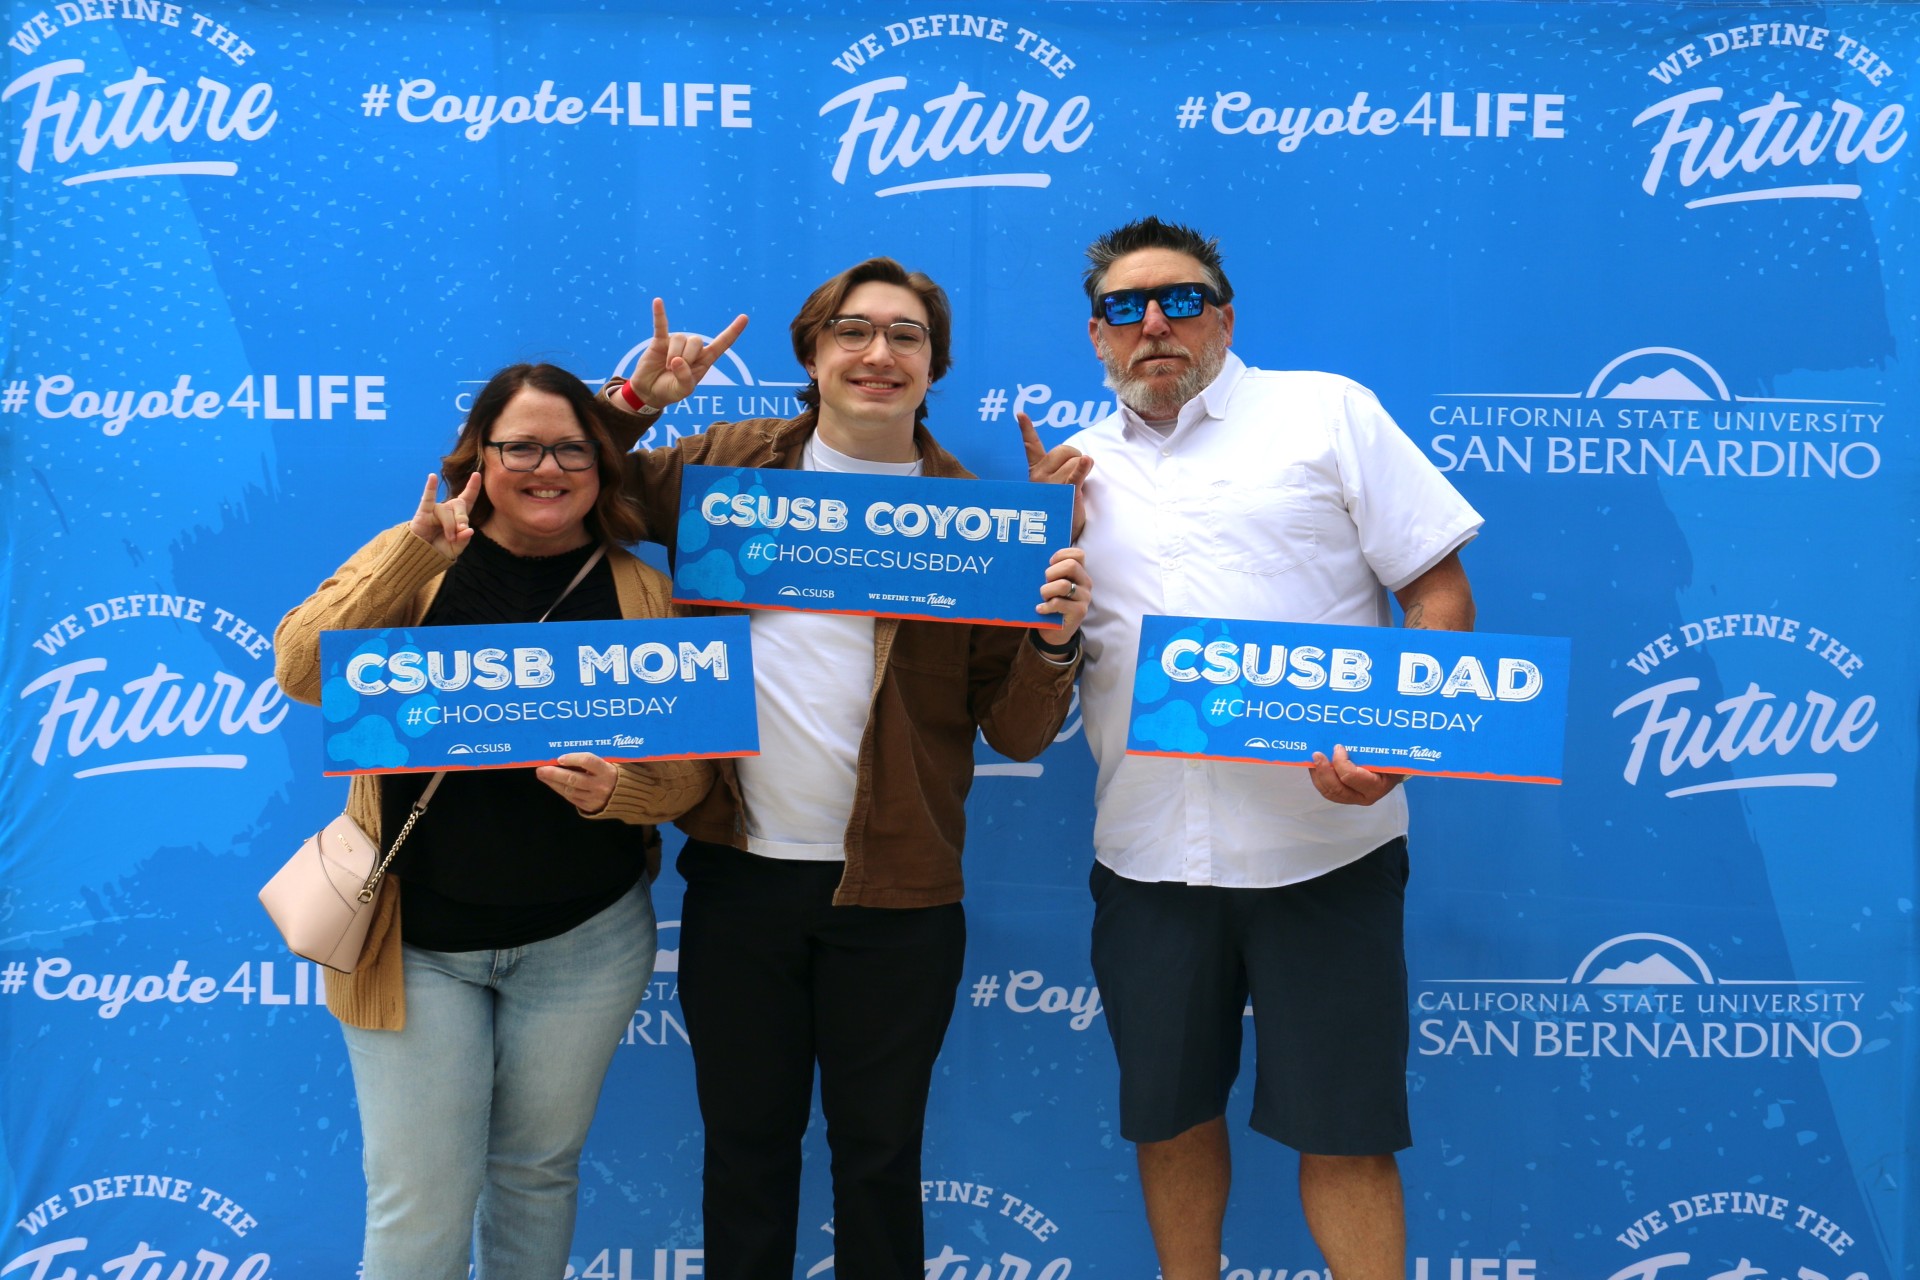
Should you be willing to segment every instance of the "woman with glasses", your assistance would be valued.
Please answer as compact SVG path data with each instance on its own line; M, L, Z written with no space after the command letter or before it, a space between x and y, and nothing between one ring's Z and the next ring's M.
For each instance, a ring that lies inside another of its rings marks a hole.
M816 1070L832 1156L834 1274L844 1280L917 1280L925 1274L920 1172L922 1129L934 1064L951 1016L965 951L961 856L977 732L1005 756L1029 760L1050 745L1068 711L1090 585L1077 550L1062 550L1033 590L1035 612L1060 624L1045 631L767 609L750 613L761 754L719 764L717 785L678 824L690 837L677 865L688 884L682 910L680 988L706 1136L704 1175L704 1273L713 1280L759 1280L793 1275L802 1157ZM949 300L929 277L882 257L846 269L814 290L789 327L794 354L809 376L798 418L716 424L667 448L628 455L627 489L640 499L650 535L676 551L682 466L693 464L963 478L969 474L925 427L928 389L951 367ZM654 388L616 382L606 389L633 437L670 401ZM656 310L655 345L670 336Z
M355 972L327 974L327 1005L343 1023L361 1113L368 1192L364 1263L366 1280L462 1280L471 1256L480 1280L558 1280L566 1269L574 1225L579 1156L614 1049L651 977L657 939L650 890L661 843L651 824L679 816L711 786L712 767L700 761L616 765L581 751L539 768L450 771L400 851ZM377 535L281 622L276 635L278 682L292 698L321 702L318 637L321 630L664 617L671 611L668 580L619 547L640 533L638 505L622 492L622 464L593 395L575 376L548 364L505 368L481 391L438 476L429 476L411 520ZM428 784L428 774L354 777L347 809L383 848ZM677 374L697 381L697 371L682 360ZM454 497L436 500L441 476Z

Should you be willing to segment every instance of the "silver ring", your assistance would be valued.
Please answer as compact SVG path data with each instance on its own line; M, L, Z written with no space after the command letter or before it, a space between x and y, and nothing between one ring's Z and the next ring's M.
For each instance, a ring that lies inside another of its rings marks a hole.
M1077 582L1070 579L1067 583L1067 592L1065 598L1070 600L1077 597Z

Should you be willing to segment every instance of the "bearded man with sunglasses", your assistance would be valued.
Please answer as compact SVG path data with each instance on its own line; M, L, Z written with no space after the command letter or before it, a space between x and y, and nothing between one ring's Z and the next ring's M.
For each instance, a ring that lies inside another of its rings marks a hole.
M1224 1107L1239 1067L1243 1010L1251 996L1258 1063L1251 1127L1300 1152L1300 1191L1308 1225L1339 1280L1403 1280L1405 1220L1394 1152L1410 1144L1406 1105L1407 1001L1402 939L1407 813L1399 775L1358 766L1338 744L1306 770L1125 755L1140 620L1145 613L1389 626L1389 592L1403 605L1406 627L1471 630L1474 601L1457 553L1482 521L1362 386L1331 374L1250 369L1231 352L1235 310L1216 242L1188 228L1147 217L1102 236L1088 250L1089 337L1122 408L1048 454L1024 421L1034 479L1080 483L1085 528L1078 542L1102 569L1103 589L1083 624L1082 707L1098 771L1093 964L1120 1066L1122 1135L1136 1143L1144 1200L1165 1280L1217 1279L1230 1171Z
M706 1138L704 1172L705 1274L718 1280L761 1280L794 1274L803 1136L809 1122L816 1064L832 1157L835 1275L843 1280L919 1280L925 1270L920 1171L922 1129L933 1067L953 1010L964 956L961 857L976 732L1007 757L1030 760L1053 742L1070 706L1078 655L1077 630L1092 593L1079 550L1061 549L1036 590L1036 612L1060 623L1046 630L782 611L750 612L761 754L716 762L717 784L678 824L689 838L677 864L685 883L679 979ZM677 554L682 467L693 464L963 478L970 475L925 427L928 389L951 367L949 301L937 283L884 257L850 267L816 288L789 325L793 352L809 376L798 418L717 424L670 447L628 454L627 491L639 501L651 536ZM607 400L629 415L628 445L655 413L692 391L704 349L697 336L669 333L663 306L656 301L654 340L631 379L609 384ZM723 348L745 326L744 316L714 341Z

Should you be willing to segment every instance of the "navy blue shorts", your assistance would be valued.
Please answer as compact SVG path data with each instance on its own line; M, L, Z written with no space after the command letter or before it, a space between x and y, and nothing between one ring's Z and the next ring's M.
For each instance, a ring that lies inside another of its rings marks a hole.
M1133 1142L1164 1141L1222 1115L1239 1069L1244 1011L1251 996L1258 1065L1251 1128L1303 1153L1376 1156L1411 1146L1405 1075L1408 1046L1407 980L1403 948L1404 892L1408 874L1407 842L1403 836L1326 875L1280 888L1244 889L1127 880L1097 862L1089 881L1096 903L1092 962L1121 1071L1121 1135Z

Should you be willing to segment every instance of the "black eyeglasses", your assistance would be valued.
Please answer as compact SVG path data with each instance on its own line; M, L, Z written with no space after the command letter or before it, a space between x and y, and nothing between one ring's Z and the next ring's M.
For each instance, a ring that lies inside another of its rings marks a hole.
M876 331L884 332L888 347L897 354L908 355L922 350L930 339L927 327L912 321L898 320L881 327L863 317L844 316L831 319L828 328L840 349L855 352L867 350Z
M538 470L550 453L561 470L571 472L587 471L595 468L597 457L596 441L590 440L564 441L551 445L530 441L487 442L486 447L496 450L505 469L513 471L530 472Z
M1163 285L1150 288L1117 290L1100 295L1095 302L1094 317L1103 317L1112 326L1126 326L1139 323L1145 319L1148 301L1156 302L1168 320L1191 318L1200 315L1207 304L1221 306L1221 297L1212 287L1203 283L1187 282Z

